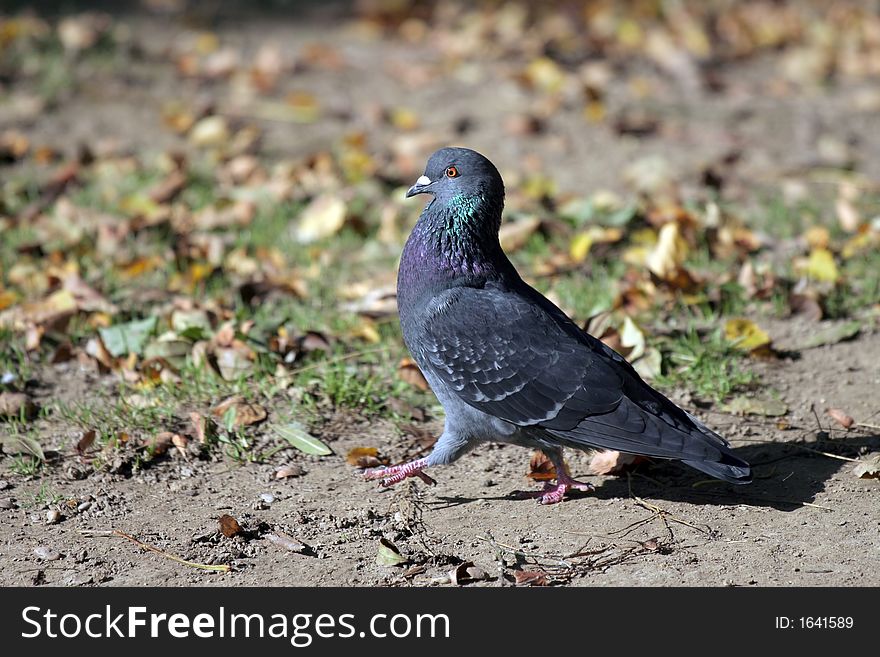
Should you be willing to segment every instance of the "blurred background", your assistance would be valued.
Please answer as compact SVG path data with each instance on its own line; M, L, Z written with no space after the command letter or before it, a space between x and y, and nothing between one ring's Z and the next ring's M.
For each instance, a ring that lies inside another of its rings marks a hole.
M428 447L443 417L399 339L395 300L396 263L424 201L402 197L434 149L448 144L475 148L498 165L508 188L502 242L524 277L629 360L660 389L692 408L773 418L779 431L813 419L812 407L833 394L817 387L815 373L880 359L876 330L880 290L880 2L683 0L515 2L373 0L327 2L142 0L138 2L5 2L0 10L0 414L7 472L36 476L59 453L77 453L80 471L138 472L154 459L225 459L271 467L317 466L332 448L357 466L400 460ZM875 378L840 372L830 404L863 421L876 412ZM846 354L821 349L849 340Z

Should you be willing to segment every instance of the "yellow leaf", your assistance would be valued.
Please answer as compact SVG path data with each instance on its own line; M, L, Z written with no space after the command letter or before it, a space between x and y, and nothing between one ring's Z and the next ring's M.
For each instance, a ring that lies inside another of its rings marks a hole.
M604 120L606 113L605 104L598 100L594 100L586 104L583 113L586 120L593 123L598 123Z
M315 198L301 213L296 231L296 239L301 243L311 243L336 234L344 226L346 215L346 207L344 201L340 198L329 194L325 194Z
M368 319L364 319L360 325L352 331L352 337L359 338L369 343L374 344L381 342L381 336L374 323Z
M649 253L646 264L649 270L661 279L669 278L675 274L686 257L688 250L687 245L680 235L679 227L676 222L670 222L663 225L660 230L657 243L653 250Z
M528 66L525 72L525 76L532 85L547 92L555 92L560 90L564 82L564 73L557 63L548 57L539 57L531 62Z
M620 337L621 345L631 349L626 358L631 362L635 361L645 354L646 344L645 337L643 332L633 321L628 315L626 317L620 331Z
M190 133L189 138L196 146L209 147L221 146L228 142L230 135L229 127L225 119L221 116L208 116L197 122L193 127Z
M517 250L525 245L541 224L541 220L536 217L530 217L516 221L510 221L503 224L499 232L499 240L503 249L508 253Z
M813 226L805 231L804 237L810 247L816 249L826 249L830 241L830 234L828 229L823 226Z
M419 118L417 113L409 108L401 107L392 109L390 115L390 121L395 128L405 131L412 131L419 127Z
M0 290L0 311L13 305L18 301L18 297L16 293L11 290Z
M735 343L735 347L748 351L754 351L770 345L771 341L770 336L753 322L744 318L735 318L727 321L725 325L725 335L727 339Z
M808 277L814 280L834 283L839 280L840 275L832 253L826 249L822 248L815 248L810 254L806 264L805 272Z
M584 232L575 236L571 243L569 252L571 260L575 263L580 263L585 260L593 243L592 235L588 232Z

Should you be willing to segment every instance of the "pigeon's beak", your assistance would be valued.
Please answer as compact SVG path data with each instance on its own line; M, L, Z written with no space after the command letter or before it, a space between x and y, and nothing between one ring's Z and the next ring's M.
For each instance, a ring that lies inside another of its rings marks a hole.
M427 187L432 184L431 179L424 175L421 175L414 185L410 187L406 194L406 198L408 198L428 191Z

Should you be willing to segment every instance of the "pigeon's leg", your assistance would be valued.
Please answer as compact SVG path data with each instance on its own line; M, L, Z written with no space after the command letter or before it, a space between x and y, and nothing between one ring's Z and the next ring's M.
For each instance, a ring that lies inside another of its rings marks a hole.
M426 483L432 485L436 483L434 480L422 471L428 464L428 458L422 458L406 463L389 467L381 467L368 469L364 471L363 475L366 480L382 479L380 486L385 487L393 485L409 477L416 476L420 478Z
M556 471L556 484L546 483L542 491L519 492L518 497L537 497L541 504L553 504L561 502L569 490L593 491L594 487L589 483L577 481L570 476L563 458L561 449L553 449L545 448L541 449L553 463Z

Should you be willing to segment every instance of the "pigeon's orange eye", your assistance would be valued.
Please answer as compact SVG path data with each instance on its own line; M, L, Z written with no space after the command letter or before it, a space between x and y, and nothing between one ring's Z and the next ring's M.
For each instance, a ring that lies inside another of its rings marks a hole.
M450 178L454 178L459 176L459 172L455 166L451 166L446 169L445 174L446 176Z

